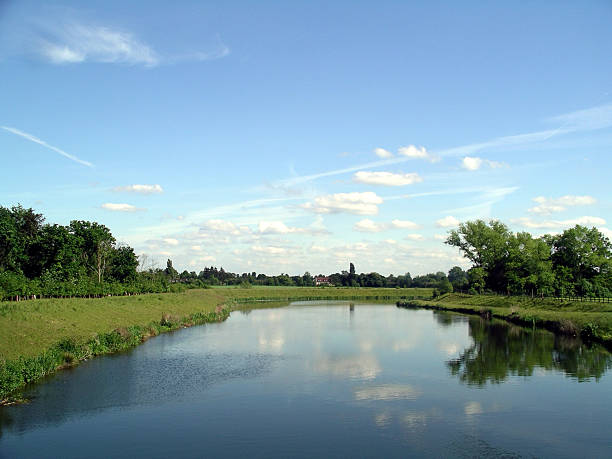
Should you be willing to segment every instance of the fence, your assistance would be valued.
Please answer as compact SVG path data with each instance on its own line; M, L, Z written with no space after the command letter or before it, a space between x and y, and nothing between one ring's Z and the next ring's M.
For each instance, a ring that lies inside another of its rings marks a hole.
M532 295L524 294L511 294L488 291L479 294L485 296L503 296L507 297L551 299L555 300L564 301L590 302L607 303L612 303L612 297L584 296L552 296L539 294L535 291ZM469 294L467 290L455 290L456 293Z

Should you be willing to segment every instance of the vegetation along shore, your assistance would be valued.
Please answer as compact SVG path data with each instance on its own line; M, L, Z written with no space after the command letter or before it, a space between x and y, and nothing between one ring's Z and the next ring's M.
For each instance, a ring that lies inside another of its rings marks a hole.
M566 334L600 342L608 347L612 347L612 303L605 302L583 301L521 296L475 295L451 293L431 299L413 299L405 301L398 301L397 305L401 307L412 307L445 310L471 314L478 314L486 318L497 318L523 325L542 327L557 333Z
M233 287L231 288L191 289L178 293L152 294L97 298L48 299L0 303L0 370L0 401L7 403L14 399L9 395L27 384L63 368L77 364L96 355L112 353L132 347L157 334L188 326L225 320L234 305L252 301L275 301L332 299L393 300L418 297L424 298L431 297L432 289L301 287L259 287L247 288Z

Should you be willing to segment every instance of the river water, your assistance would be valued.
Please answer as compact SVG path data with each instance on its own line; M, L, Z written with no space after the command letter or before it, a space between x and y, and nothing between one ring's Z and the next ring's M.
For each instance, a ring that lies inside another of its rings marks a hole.
M548 333L469 316L426 310L405 310L391 305L339 302L295 302L286 307L235 311L225 323L193 327L157 337L126 353L93 359L26 389L32 403L0 408L0 457L266 457L560 457L612 457L612 357L605 349Z

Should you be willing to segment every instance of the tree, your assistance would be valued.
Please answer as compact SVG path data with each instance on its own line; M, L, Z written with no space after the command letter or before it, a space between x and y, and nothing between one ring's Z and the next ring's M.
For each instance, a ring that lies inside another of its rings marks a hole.
M0 207L0 270L4 269L16 272L23 272L28 266L30 247L37 237L42 227L44 220L43 216L34 212L32 209L25 209L19 205L11 208L11 209Z
M452 285L454 290L461 290L466 288L468 284L468 279L467 274L460 266L455 266L449 270L448 275L448 280Z
M497 291L505 291L507 286L506 269L509 254L508 249L509 241L512 235L507 226L497 220L492 220L488 224L481 220L476 220L460 224L458 229L450 232L445 244L457 247L476 267L483 268L486 274L486 286Z
M578 293L583 295L595 293L594 287L600 284L603 288L610 285L610 276L612 269L612 245L607 237L595 228L589 229L583 226L577 225L573 228L565 230L562 234L548 239L552 244L552 260L555 271L562 280L573 284Z
M436 287L441 295L442 294L453 292L453 286L450 282L446 276L443 279L439 280Z
M302 285L305 286L314 286L314 280L312 275L307 271L303 274L302 279Z
M73 220L70 224L70 231L77 239L75 242L80 246L81 250L82 258L86 266L93 272L97 279L98 283L101 283L116 242L109 229L105 226L95 222L81 221Z
M110 275L114 279L120 282L124 282L135 279L137 274L137 270L139 263L138 258L131 247L127 246L121 246L114 250L112 255Z
M470 288L479 293L481 293L485 286L485 280L486 274L484 269L480 267L473 267L467 271Z
M171 281L175 281L177 278L179 274L177 270L173 267L172 261L171 259L167 259L167 265L165 270L165 274L169 277Z

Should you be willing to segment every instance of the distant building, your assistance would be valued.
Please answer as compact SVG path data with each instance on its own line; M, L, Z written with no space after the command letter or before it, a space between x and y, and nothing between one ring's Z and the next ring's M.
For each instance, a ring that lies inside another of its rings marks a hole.
M315 276L314 278L315 286L323 286L327 285L328 286L332 285L330 277L324 276Z

